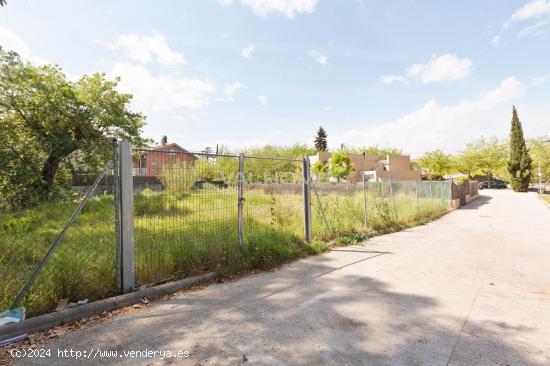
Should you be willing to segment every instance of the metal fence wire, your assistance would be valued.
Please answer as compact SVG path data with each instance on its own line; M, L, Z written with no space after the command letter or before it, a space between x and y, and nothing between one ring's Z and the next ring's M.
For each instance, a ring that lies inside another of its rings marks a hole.
M69 303L102 298L135 288L209 271L263 268L303 254L304 244L311 239L328 240L347 233L392 230L401 225L434 217L448 209L451 203L451 182L382 181L378 182L332 182L311 180L309 160L222 154L194 153L174 148L132 149L127 142L114 145L112 164L105 166L101 174L84 177L73 176L69 198L43 202L31 208L0 215L0 310L23 304L31 315L51 311L64 299Z
M81 181L82 186L74 186L69 197L43 202L32 208L5 213L0 220L0 279L0 310L24 305L29 316L51 311L56 308L62 299L67 305L81 301L88 301L117 294L116 267L116 245L114 211L114 179L111 162L104 167L100 175Z
M313 181L312 184L314 196L312 200L313 210L313 216L312 220L314 237L320 239L329 239L339 234L345 234L358 231L377 230L386 230L411 221L418 221L435 216L447 210L451 203L450 182L402 181L383 180L379 182L329 182Z
M134 231L135 281L137 285L148 284L188 275L201 270L216 268L223 263L213 262L228 260L238 242L237 233L237 181L239 160L237 156L168 151L146 150L135 150L135 159L150 159L145 164L147 171L145 176L134 176Z
M257 244L268 239L283 244L303 240L304 226L303 181L302 160L284 159L273 159L258 157L244 157L244 176L245 180L244 189L244 242L248 249L253 252Z

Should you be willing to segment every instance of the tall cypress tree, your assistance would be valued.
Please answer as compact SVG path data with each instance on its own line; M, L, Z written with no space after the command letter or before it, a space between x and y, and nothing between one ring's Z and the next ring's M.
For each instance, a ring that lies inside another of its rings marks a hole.
M532 160L527 149L524 137L521 123L518 117L516 109L514 105L511 125L510 142L510 157L508 163L508 170L511 176L511 182L513 190L517 192L526 192L530 183L532 166Z
M328 147L326 137L327 139L327 134L325 130L321 127L318 128L317 134L314 140L314 144L317 151L327 151Z

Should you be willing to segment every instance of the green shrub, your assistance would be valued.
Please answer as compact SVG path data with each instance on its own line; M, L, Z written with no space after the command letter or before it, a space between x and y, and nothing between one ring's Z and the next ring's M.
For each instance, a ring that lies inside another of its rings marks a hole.
M176 194L183 194L191 192L193 189L197 180L197 172L195 167L185 167L176 163L162 168L160 179L164 187L165 192Z

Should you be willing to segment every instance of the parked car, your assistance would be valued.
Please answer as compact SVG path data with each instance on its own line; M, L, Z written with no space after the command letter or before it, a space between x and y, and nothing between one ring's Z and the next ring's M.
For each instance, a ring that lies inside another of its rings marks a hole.
M500 189L506 189L508 184L504 181L495 179L494 180L486 181L479 182L479 189L487 189L491 188Z

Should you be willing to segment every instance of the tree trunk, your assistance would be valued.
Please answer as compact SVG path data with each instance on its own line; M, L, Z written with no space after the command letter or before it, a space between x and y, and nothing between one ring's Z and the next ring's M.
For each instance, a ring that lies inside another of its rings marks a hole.
M56 173L59 167L60 161L61 163L61 158L57 154L51 153L44 164L42 171L42 177L44 193L49 193L53 186Z

